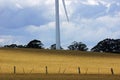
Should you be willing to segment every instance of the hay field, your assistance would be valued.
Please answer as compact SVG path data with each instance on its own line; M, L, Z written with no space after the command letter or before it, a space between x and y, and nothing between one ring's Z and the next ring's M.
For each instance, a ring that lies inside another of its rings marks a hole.
M16 66L16 72L19 73L45 73L45 66L49 67L48 68L48 74L57 74L55 73L64 74L78 74L78 67L80 67L81 73L82 74L111 74L110 68L113 68L115 74L120 74L120 55L116 54L102 53L82 52L78 51L60 51L48 50L30 49L14 49L4 48L0 48L0 73L13 73L13 66Z

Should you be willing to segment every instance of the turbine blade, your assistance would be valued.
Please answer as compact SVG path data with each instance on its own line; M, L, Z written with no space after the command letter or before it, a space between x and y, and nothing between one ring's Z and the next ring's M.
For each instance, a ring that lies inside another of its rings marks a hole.
M69 21L69 19L66 7L65 1L63 0L62 0L64 9L65 11L66 16L68 23Z

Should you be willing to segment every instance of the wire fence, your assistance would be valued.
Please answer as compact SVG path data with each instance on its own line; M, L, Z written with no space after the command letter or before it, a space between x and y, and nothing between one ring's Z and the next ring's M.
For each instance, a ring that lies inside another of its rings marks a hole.
M0 66L0 74L4 73L17 74L31 74L35 73L46 74L112 74L112 75L116 74L120 74L120 69L118 68L111 68L113 67L109 68L98 68L96 67L97 68L87 67L83 67L77 66L79 67L75 66L77 67L55 67L51 66L53 67L49 66L35 66L31 67L30 65L30 67L26 66L28 67L24 66Z

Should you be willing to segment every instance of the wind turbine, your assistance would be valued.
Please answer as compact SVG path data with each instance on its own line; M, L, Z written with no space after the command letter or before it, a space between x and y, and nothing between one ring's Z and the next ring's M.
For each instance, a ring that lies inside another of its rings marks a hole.
M55 25L56 23L56 50L60 50L60 45L61 47L60 42L60 24L59 11L59 0L55 0L55 14L56 20ZM62 0L63 4L63 5L67 19L68 22L69 20L66 8L65 2L66 1Z

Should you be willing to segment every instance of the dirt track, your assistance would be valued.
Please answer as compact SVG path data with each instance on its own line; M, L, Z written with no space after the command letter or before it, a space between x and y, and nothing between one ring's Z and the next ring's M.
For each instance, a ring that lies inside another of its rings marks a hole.
M0 80L120 80L120 75L92 75L94 74L90 75L73 75L71 74L72 75L68 74L70 75L64 74L47 74L49 75L41 74L15 74L17 75L9 74L1 74L0 76Z

